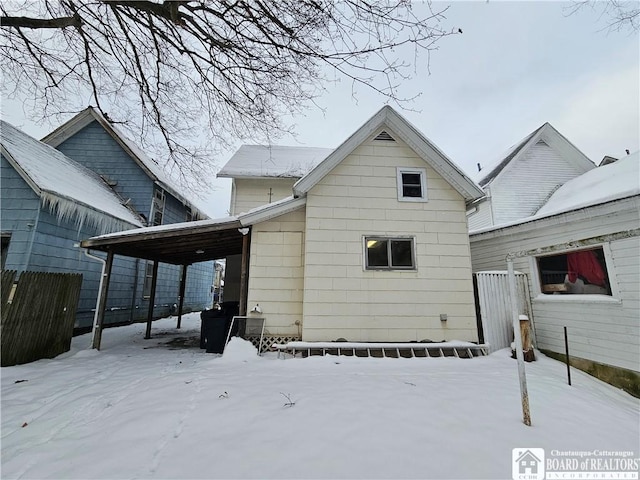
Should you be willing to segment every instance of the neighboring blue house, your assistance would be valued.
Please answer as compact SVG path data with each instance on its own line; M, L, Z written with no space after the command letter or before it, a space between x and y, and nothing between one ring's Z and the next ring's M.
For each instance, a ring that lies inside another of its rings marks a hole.
M75 247L81 240L107 233L146 226L181 222L206 218L164 178L159 167L92 108L88 108L39 142L2 121L2 193L1 199L2 267L19 271L78 272L83 274L83 284L75 327L83 330L91 327L99 285L102 263L86 256L81 248ZM151 282L152 262L118 256L114 263L105 324L122 323L146 319ZM212 305L213 261L189 266L184 307L185 311L202 309ZM157 286L155 316L163 316L173 312L178 301L181 266L160 264Z

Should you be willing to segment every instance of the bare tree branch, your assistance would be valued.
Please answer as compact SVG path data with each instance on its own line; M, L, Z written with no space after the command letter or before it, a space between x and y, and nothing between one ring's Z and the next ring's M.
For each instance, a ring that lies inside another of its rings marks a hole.
M324 91L325 75L331 70L398 103L408 100L399 94L400 83L415 73L420 62L428 68L429 54L441 39L459 32L442 28L446 8L434 12L430 3L413 6L410 0L183 0L175 1L113 0L9 0L0 4L0 53L4 74L3 90L14 96L31 99L29 107L43 117L84 109L89 102L134 134L137 141L160 161L182 175L202 174L213 154L241 139L265 140L290 131L291 127L284 119L301 112ZM415 62L401 62L398 55L413 48Z
M604 21L606 25L605 29L609 31L620 31L624 30L637 31L640 29L640 2L637 0L626 1L616 0L573 0L571 4L567 8L568 14L571 15L583 10L590 9L599 13L600 17Z
M39 29L60 29L70 27L79 27L81 24L81 18L78 16L53 18L51 19L40 19L25 17L0 16L0 24L4 27Z

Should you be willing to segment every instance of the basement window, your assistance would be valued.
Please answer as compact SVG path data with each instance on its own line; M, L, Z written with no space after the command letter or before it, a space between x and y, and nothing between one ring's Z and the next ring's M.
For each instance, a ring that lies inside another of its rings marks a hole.
M399 167L397 170L397 178L398 200L406 202L427 202L426 187L426 170L421 168L403 168Z
M604 252L602 247L566 252L561 254L538 257L537 262L541 288L541 292L546 295L572 295L581 294L612 295L610 283L606 265Z
M415 270L415 245L414 238L367 237L364 238L365 258L365 268L368 270Z

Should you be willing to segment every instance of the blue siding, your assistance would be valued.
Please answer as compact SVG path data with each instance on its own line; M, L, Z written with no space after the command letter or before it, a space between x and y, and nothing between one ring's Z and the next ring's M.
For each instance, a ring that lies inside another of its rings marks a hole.
M81 241L102 233L89 226L78 227L73 219L60 222L54 213L43 207L38 196L2 155L0 175L2 211L0 216L2 233L11 233L5 268L21 271L67 272L82 273L83 280L75 328L86 328L92 325L103 263L85 256L84 250L74 246ZM148 218L152 203L154 183L120 146L97 122L93 122L57 147L65 154L111 180L117 181L116 190L123 198L131 198L134 207ZM148 301L142 296L146 261L116 256L113 265L105 320L106 324L143 320L147 319ZM211 306L210 287L213 281L213 262L189 267L185 303L185 310L199 310ZM174 312L173 306L178 303L180 266L160 264L156 297L155 316L164 316ZM163 224L186 221L186 207L171 195L166 193ZM107 257L99 252L92 252L96 256Z
M20 272L25 271L29 262L29 257L33 240L38 222L40 200L38 196L11 165L4 156L0 155L0 199L1 203L0 230L4 233L10 233L11 235L5 268L16 270Z
M62 143L56 148L71 158L111 180L117 182L114 188L124 199L130 198L132 206L150 220L151 208L155 184L117 142L103 128L98 122L94 121ZM110 304L114 296L121 300L114 301L113 308L120 308L124 305L127 293L133 311L132 320L146 320L149 300L144 298L143 291L146 261L140 259L136 276L134 265L120 275L127 279L123 286L112 280L109 293ZM210 289L214 276L212 262L189 266L185 299L185 310L200 310L211 306L212 300ZM159 268L154 312L156 316L164 316L174 312L173 306L179 303L179 286L181 271L179 266L160 264ZM163 216L163 224L185 222L187 214L186 207L169 193L165 191L165 206ZM116 278L116 263L114 263L113 278ZM134 291L136 299L131 301ZM126 259L132 263L136 260ZM116 261L124 261L117 257ZM137 285L133 287L137 277Z
M118 181L114 188L124 199L131 199L131 205L140 213L149 219L154 185L152 180L146 174L126 152L104 129L98 122L94 121L55 148L71 158L110 180Z

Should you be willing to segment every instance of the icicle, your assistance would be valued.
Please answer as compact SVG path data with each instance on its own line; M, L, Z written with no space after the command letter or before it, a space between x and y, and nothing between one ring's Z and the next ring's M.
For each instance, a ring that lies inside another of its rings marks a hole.
M45 208L48 208L51 213L57 217L58 222L73 221L80 231L85 224L97 229L99 235L119 231L137 228L137 226L111 216L62 197L46 192L42 192L42 203Z

